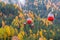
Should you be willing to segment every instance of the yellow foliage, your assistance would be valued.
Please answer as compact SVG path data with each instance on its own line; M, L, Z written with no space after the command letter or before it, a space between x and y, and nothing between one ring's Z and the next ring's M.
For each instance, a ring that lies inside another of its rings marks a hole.
M47 10L52 6L48 4L46 5L47 9Z
M31 28L30 30L29 30L31 34L32 32Z
M6 25L7 26L4 26L6 32L9 37L11 34L10 26Z
M3 38L3 36L5 33L5 29L1 28L0 29L0 38Z
M18 16L16 16L12 23L12 25L17 26L19 25L19 21Z
M45 32L46 32L46 30L42 30Z
M5 25L5 22L2 20L2 27L6 26Z
M39 33L37 33L36 35L38 38L39 34Z
M18 34L18 30L15 28L15 34L17 35Z
M6 4L4 2L2 6L4 7Z
M43 34L42 29L41 28L40 35L42 38Z
M46 19L42 19L44 18L41 19L45 25L46 22Z
M39 40L48 40L44 37L40 37Z
M12 26L11 28L11 36L14 36L15 32L14 28Z
M19 40L23 40L23 36L20 34L18 34L18 38Z
M46 24L47 27L49 24L48 20L47 19L45 24Z
M48 27L48 25L52 25L53 23L45 18L40 19L42 20L44 24Z
M25 20L26 19L22 19L18 22L21 23L23 24Z
M45 38L44 36L44 40L48 40Z
M53 35L54 37L55 33L55 32L51 30L50 31Z
M50 39L48 40L52 40L54 39Z
M53 32L51 29L50 32Z
M18 7L20 13L21 12L23 11L21 7Z
M18 6L18 4L14 4L14 7L17 8Z
M30 37L33 37L33 34L30 34Z
M55 32L51 32L53 33L53 36L55 36Z
M36 38L37 37L36 34L33 34L33 38Z
M24 27L24 25L21 25L20 30L23 31Z
M60 29L57 29L58 33L60 30Z
M3 36L4 40L6 40L7 36L6 32L5 34L4 32L4 38Z
M30 16L33 20L34 18L34 14L29 12L28 16L29 14L29 18Z
M23 32L25 31L20 31L19 35L18 33L18 38L21 40L23 40L23 37L25 33Z
M40 21L40 17L38 15L37 20Z
M23 13L20 13L19 16L20 18L24 18L24 17Z

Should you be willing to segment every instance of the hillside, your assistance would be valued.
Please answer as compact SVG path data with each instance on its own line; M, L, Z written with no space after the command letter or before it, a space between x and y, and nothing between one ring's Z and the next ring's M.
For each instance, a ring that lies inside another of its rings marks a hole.
M0 40L60 40L60 13L59 2L57 1L60 1L60 0L57 0L54 4L54 0L53 1L52 3L50 0L47 0L47 2L44 0L26 0L26 4L24 5L18 5L15 3L16 4L12 3L11 4L11 0L10 1L9 3L1 2L0 3ZM58 4L55 4L56 3Z

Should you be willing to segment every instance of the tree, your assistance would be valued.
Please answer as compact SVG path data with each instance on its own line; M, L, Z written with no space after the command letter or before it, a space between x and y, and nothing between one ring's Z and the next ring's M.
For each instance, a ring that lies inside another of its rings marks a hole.
M8 16L10 15L8 14L11 14L15 16L18 15L18 9L16 8L11 4L8 4L1 9L2 13Z
M6 21L6 24L10 25L12 21L15 17L16 16L20 13L18 13L18 8L17 8L12 4L6 4L5 6L3 2L1 2L0 5L0 13L1 11L3 15L2 18L3 19Z

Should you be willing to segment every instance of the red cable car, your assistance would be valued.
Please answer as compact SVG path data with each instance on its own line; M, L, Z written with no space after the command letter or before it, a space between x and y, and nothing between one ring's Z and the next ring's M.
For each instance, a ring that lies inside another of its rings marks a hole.
M54 21L54 14L50 13L49 12L47 20L48 19L50 21Z
M27 18L27 24L32 24L32 19L31 18Z

